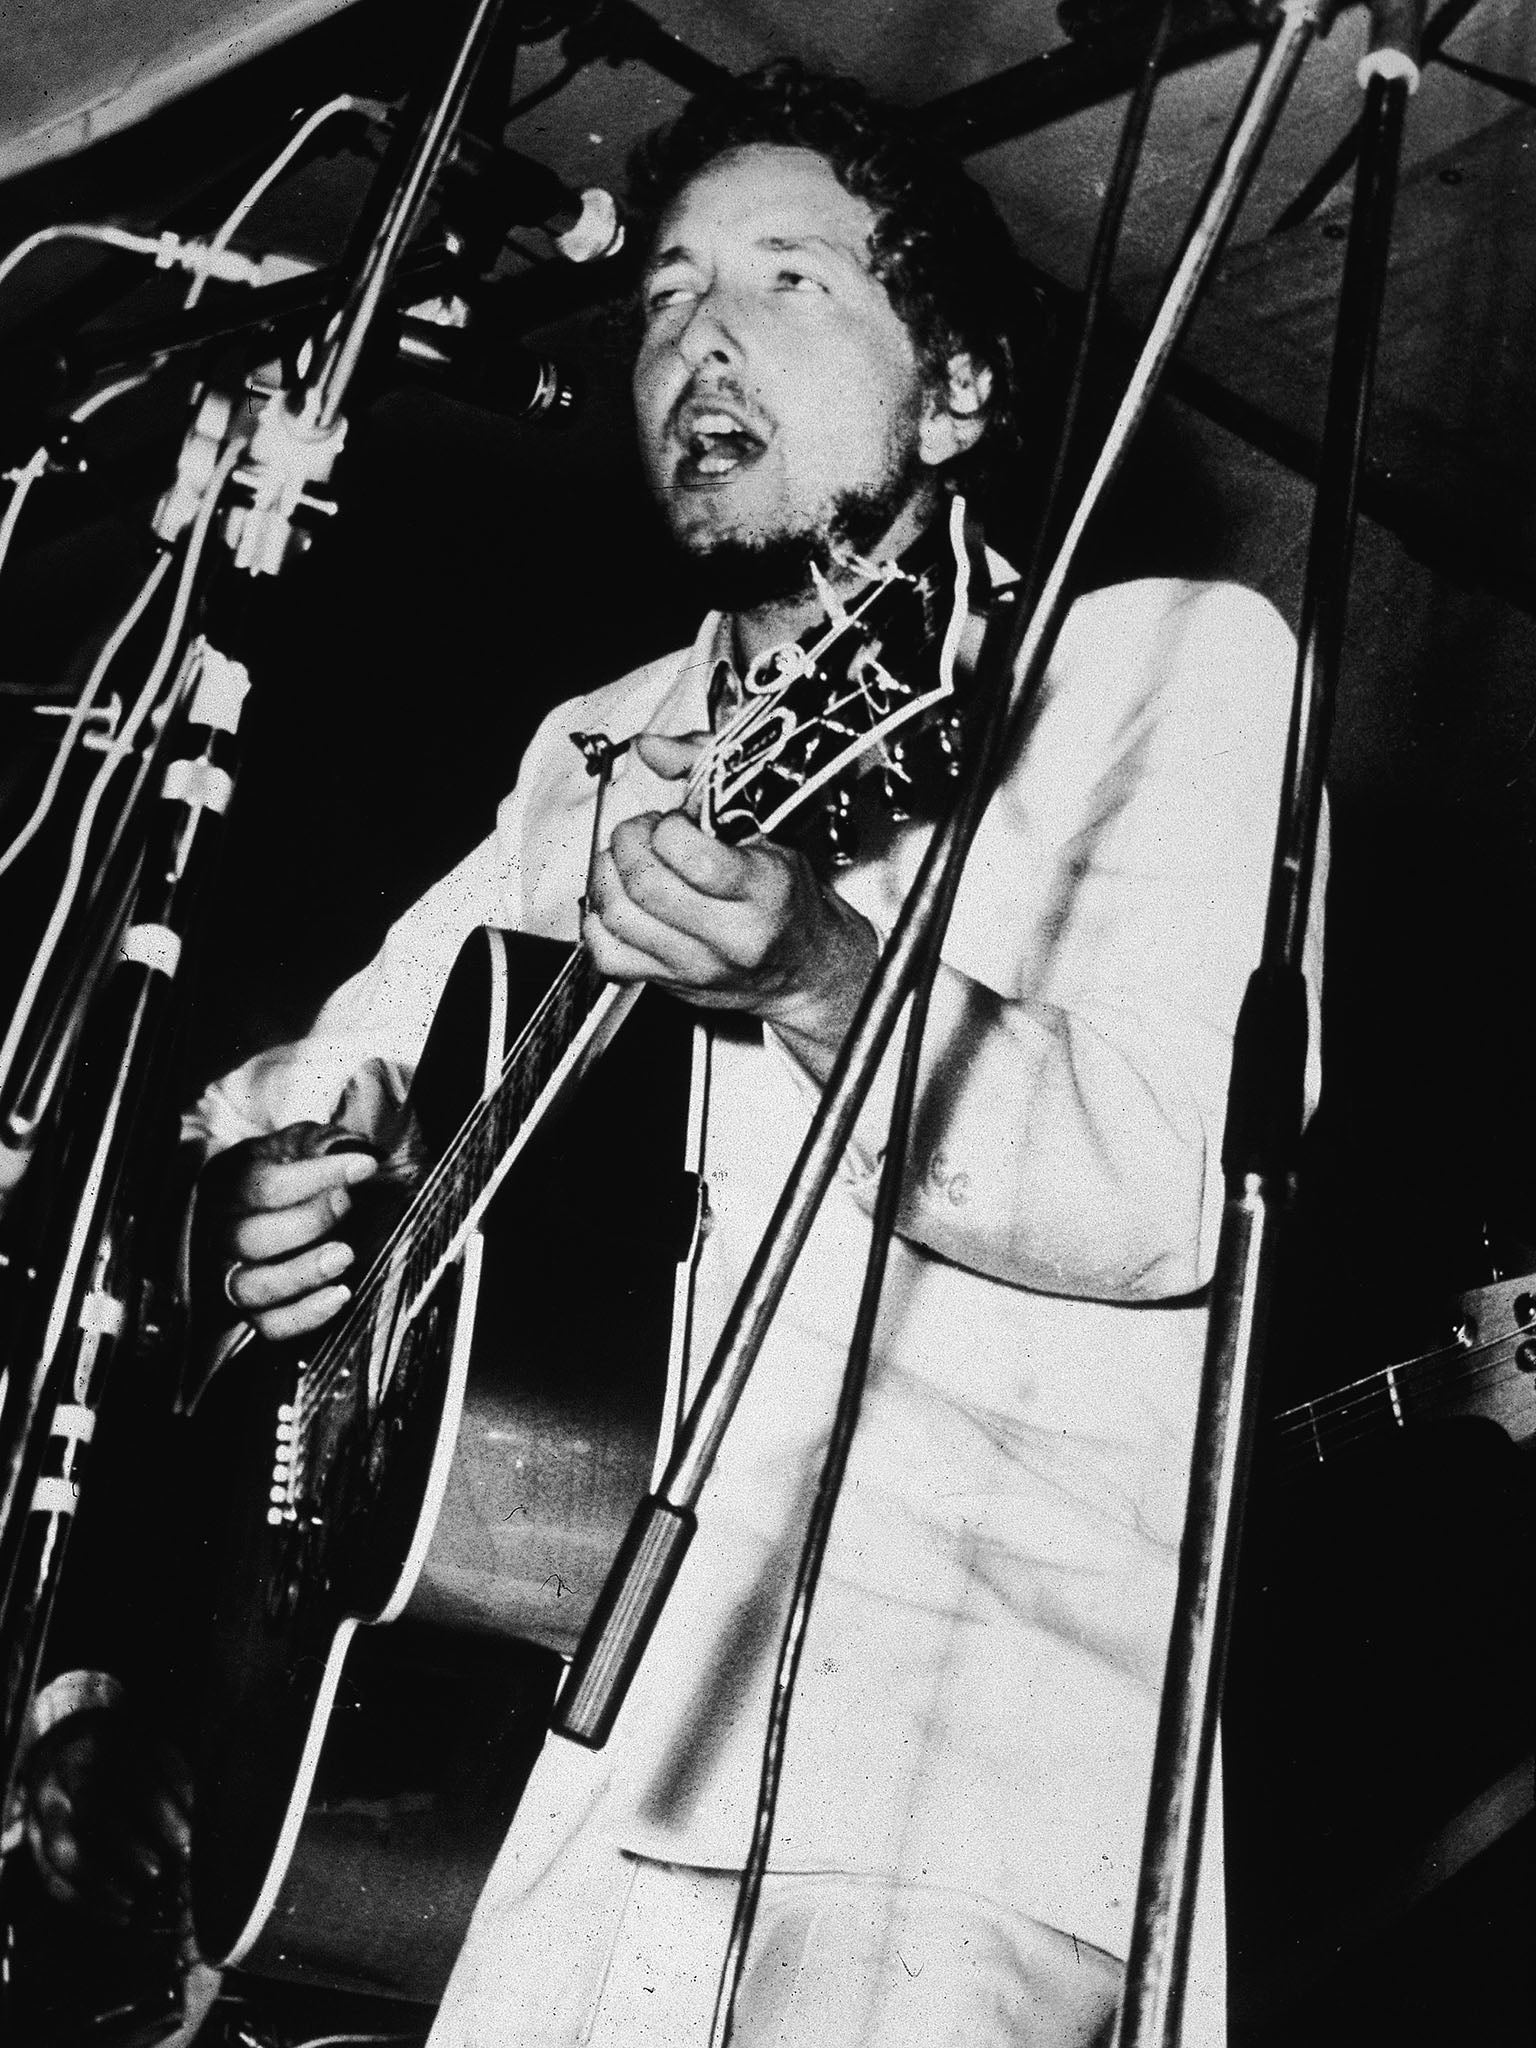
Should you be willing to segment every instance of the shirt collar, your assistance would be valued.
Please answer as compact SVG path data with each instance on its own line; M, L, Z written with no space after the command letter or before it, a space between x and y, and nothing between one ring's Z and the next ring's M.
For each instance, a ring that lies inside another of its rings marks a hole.
M703 679L705 724L716 731L740 703L748 687L798 642L792 637L770 647L754 659L743 676L736 664L731 616L721 611L712 611L705 616L686 661L685 674ZM1017 581L1018 572L990 546L985 550L994 588ZM964 501L960 500L960 516L964 516ZM951 510L941 516L954 516Z
M718 729L739 706L749 688L761 678L768 675L787 653L798 646L797 638L791 637L766 649L754 658L743 675L735 661L734 636L729 614L711 613L696 643L707 661L709 678L707 698L711 729Z

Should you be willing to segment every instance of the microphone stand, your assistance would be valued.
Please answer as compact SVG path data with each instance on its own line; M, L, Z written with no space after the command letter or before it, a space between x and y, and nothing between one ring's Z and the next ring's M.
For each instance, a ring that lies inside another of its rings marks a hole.
M80 335L65 347L34 343L0 349L0 367L5 443L33 447L41 439L66 429L69 408L105 378L151 363L168 363L177 356L201 355L211 344L261 332L270 334L272 354L313 329L316 318L335 304L342 272L329 265L251 288L238 297L203 299L194 307L152 317L108 333ZM401 264L397 281L408 284L413 297L427 298L452 273L442 260L412 257Z
M1359 66L1365 100L1350 229L1342 280L1300 628L1295 690L1262 955L1247 989L1236 1035L1222 1162L1226 1185L1177 1586L1117 2048L1176 2048L1180 2031L1210 1772L1237 1572L1242 1517L1281 1224L1290 1200L1303 1126L1308 1021L1302 959L1323 794L1323 773L1340 668L1355 521L1407 97L1417 87L1418 0L1376 0L1371 51Z
M158 1187L167 1155L175 979L214 870L218 822L233 796L241 708L251 679L242 659L256 577L277 575L307 541L301 515L336 509L324 491L347 432L344 406L393 276L447 158L477 74L497 37L503 0L475 0L423 96L419 123L402 122L342 268L345 296L296 389L234 401L217 392L205 397L184 446L177 478L155 518L161 539L185 546L181 601L190 615L198 568L218 516L228 554L201 631L187 648L148 744L149 764L113 835L145 834L137 891L113 914L108 895L87 913L83 965L64 977L84 1002L57 1006L25 1070L70 1082L53 1115L58 1161L26 1235L9 1225L0 1265L11 1329L0 1369L0 1636L7 1648L0 1688L0 1779L6 1810L26 1737L60 1570L108 1368L136 1316L129 1255L135 1197ZM97 994L89 958L103 949L102 917L121 914L120 960Z
M892 934L827 1082L794 1166L729 1315L657 1488L639 1506L583 1634L551 1719L554 1731L593 1748L605 1742L694 1535L698 1500L812 1223L840 1162L870 1084L930 944L938 942L949 891L984 805L962 786L951 814L935 831ZM1032 610L1013 630L1000 662L984 651L978 693L1012 690L1002 744L975 757L968 775L984 775L987 759L1011 759L1029 729L1040 684L1068 605L1070 580L1087 524L1113 479L1190 318L1311 41L1332 14L1333 0L1279 0L1274 30L1222 149L1102 450Z

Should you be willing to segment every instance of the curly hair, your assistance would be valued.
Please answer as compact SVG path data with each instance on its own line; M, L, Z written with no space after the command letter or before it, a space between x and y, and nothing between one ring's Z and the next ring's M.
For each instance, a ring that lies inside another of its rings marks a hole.
M871 268L914 341L924 374L942 388L951 356L962 351L991 372L985 431L975 446L948 466L947 475L971 492L986 493L1027 442L1022 395L1041 380L1045 358L1045 316L1007 229L986 192L955 162L922 139L909 116L876 100L855 80L815 73L795 59L783 59L736 80L728 96L698 96L671 122L641 141L629 163L629 209L638 260L645 264L665 213L694 176L719 157L758 143L805 149L823 157L845 189L872 207Z

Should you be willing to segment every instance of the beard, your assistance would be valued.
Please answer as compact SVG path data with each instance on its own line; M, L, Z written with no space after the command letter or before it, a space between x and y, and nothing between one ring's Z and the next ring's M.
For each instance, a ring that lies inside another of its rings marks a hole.
M771 605L799 600L814 594L813 566L831 580L848 552L867 556L912 498L915 478L903 467L879 484L839 493L826 519L817 524L748 537L727 534L683 546L691 598L704 607L731 614L750 613Z

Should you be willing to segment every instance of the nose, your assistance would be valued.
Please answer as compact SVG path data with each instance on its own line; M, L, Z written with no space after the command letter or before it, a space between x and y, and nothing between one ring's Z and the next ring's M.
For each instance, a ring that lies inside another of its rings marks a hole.
M728 310L724 305L718 286L712 286L697 296L686 321L674 338L674 346L690 370L696 370L712 360L732 364L740 354L739 346Z

